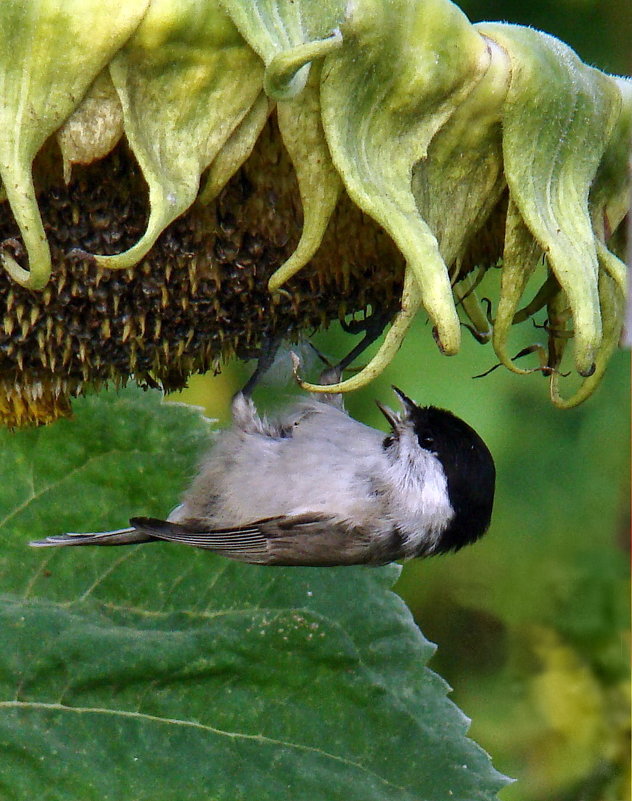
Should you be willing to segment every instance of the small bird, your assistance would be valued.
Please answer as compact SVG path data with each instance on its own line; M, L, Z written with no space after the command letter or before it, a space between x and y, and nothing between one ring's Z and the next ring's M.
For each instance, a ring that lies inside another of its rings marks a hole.
M431 406L421 407L393 386L402 408L400 414L377 402L392 430L387 434L356 421L344 410L340 395L309 396L287 409L276 421L259 415L252 399L239 392L232 402L232 425L220 433L179 506L165 520L143 517L131 518L129 528L99 533L68 533L29 543L33 546L121 545L165 541L208 549L235 560L262 565L327 566L363 564L372 565L454 551L481 538L490 524L495 486L495 468L491 454L479 435L466 423L448 411Z

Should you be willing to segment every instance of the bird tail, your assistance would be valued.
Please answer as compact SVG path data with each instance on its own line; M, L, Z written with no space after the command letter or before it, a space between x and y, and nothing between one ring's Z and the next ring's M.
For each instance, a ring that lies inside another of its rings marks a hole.
M154 537L133 527L116 530L92 533L68 533L50 536L42 540L31 541L29 545L33 547L44 547L90 545L95 546L100 545L107 546L124 545L154 541Z

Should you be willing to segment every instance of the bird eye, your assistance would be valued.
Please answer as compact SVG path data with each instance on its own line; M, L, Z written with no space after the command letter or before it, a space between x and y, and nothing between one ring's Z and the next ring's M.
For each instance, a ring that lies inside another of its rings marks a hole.
M422 436L419 441L421 445L425 447L434 445L434 438L430 436Z

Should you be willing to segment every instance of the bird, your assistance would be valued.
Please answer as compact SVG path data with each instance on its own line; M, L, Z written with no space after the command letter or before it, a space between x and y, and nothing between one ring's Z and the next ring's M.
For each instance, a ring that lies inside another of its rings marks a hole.
M495 490L495 464L489 449L471 426L446 409L418 405L397 387L392 387L402 407L399 413L376 401L390 428L388 434L351 418L338 394L312 395L291 404L273 420L259 414L252 398L240 391L232 401L232 424L220 432L179 504L167 518L132 517L127 528L95 533L65 533L29 543L35 547L78 546L115 546L164 541L206 549L238 561L261 565L324 567L361 564L376 565L456 551L478 540L489 529Z

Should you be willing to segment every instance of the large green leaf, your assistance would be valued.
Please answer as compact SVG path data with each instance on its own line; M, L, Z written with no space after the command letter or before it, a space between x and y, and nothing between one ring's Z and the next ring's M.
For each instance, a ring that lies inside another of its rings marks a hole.
M192 408L161 404L156 396L129 391L77 401L75 418L38 430L2 434L0 588L2 592L0 670L0 797L10 799L118 800L255 799L389 799L489 799L505 783L481 750L465 736L468 720L446 697L447 684L424 666L434 649L418 632L406 607L389 589L398 574L398 567L321 569L257 567L234 563L208 553L166 544L117 548L29 550L27 540L63 530L88 530L125 525L128 514L166 514L209 437L209 424Z

